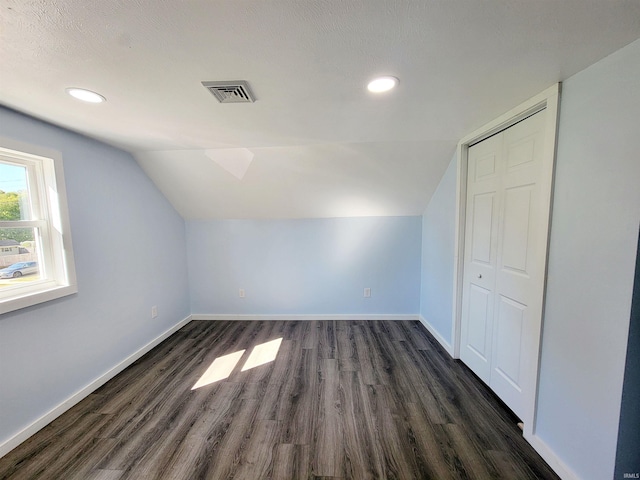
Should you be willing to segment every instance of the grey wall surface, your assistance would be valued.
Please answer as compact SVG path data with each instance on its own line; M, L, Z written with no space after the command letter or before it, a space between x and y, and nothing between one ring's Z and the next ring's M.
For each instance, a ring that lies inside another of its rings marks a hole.
M78 284L78 294L0 316L0 445L148 343L189 315L187 267L184 222L128 153L0 107L0 135L61 152L63 158ZM157 304L159 316L151 320L150 309Z
M638 399L640 399L640 237L638 243L633 296L627 350L618 437L618 443L616 456L615 479L624 479L626 474L640 476L640 408L638 408Z

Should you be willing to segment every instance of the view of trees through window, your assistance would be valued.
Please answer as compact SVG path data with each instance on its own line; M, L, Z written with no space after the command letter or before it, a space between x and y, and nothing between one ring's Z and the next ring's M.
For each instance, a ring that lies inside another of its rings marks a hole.
M0 220L19 220L23 219L21 204L25 205L26 191L18 192L6 192L0 189ZM7 240L14 240L20 243L28 241L34 241L32 230L23 228L0 228L0 239Z
M18 225L14 226L5 224L0 227L0 287L37 280L39 277L38 272L37 251L34 233L35 229ZM28 186L27 169L22 165L0 162L0 221L6 222L30 220L31 212Z

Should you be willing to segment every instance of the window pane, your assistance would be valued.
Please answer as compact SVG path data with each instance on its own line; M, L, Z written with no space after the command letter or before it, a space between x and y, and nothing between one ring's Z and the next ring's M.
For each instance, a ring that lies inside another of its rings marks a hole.
M20 285L42 279L43 272L40 271L40 265L37 241L37 229L31 228L2 228L0 231L0 291L8 287Z
M0 162L0 220L31 220L31 207L29 202L27 172L26 167L2 162Z

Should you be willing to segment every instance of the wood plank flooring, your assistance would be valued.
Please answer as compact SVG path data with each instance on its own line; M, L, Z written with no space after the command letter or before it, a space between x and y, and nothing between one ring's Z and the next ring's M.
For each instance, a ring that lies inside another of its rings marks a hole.
M524 440L513 416L463 364L452 360L418 322L404 321L251 321L193 321L10 453L0 460L0 479L110 480L183 479L284 479L557 479L556 475ZM227 378L194 390L190 390L216 358L245 349L244 355ZM240 371L254 346L279 338L283 338L275 360L246 371Z

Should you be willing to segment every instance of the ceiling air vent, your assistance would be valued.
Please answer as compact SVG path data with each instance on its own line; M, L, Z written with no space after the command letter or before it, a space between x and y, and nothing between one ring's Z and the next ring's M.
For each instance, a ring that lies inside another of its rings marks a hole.
M220 103L251 103L255 102L255 98L252 93L247 82L245 81L205 81L201 84L214 95L218 99Z

